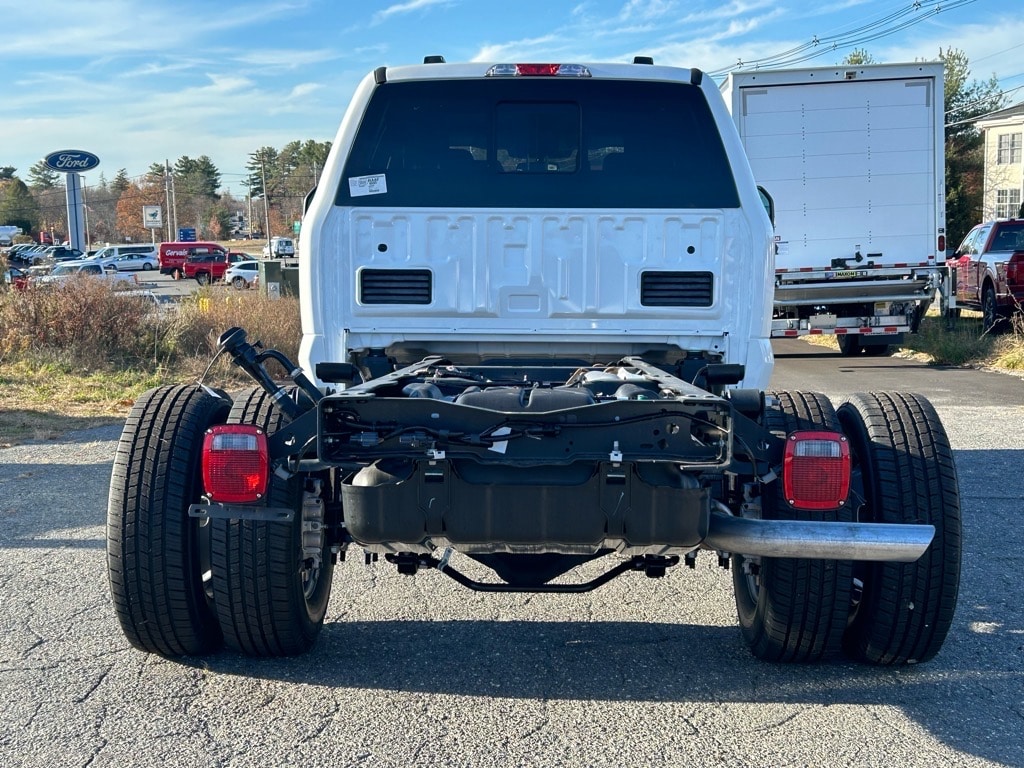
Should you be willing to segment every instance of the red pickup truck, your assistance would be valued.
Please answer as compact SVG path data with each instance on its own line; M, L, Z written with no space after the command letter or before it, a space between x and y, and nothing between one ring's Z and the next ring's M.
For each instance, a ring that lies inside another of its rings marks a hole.
M188 257L182 267L184 277L196 279L199 284L204 285L223 279L224 274L228 267L238 262L252 259L253 257L246 253L217 251L203 254L198 254Z
M1015 312L1021 312L1024 301L1024 218L987 221L973 228L947 263L948 267L954 270L957 306L982 312L984 331L996 331L1007 324L1005 319Z

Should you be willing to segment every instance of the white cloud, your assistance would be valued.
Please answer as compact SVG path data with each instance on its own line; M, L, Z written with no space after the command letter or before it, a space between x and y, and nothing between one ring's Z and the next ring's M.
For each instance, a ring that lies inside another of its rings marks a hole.
M288 101L299 99L303 99L310 94L322 88L321 84L313 83L302 83L294 86L289 93L287 97Z
M174 73L178 73L186 71L195 67L197 62L182 58L171 61L161 62L147 62L131 69L121 71L118 76L123 78L142 77L158 77Z
M4 3L4 39L0 51L0 60L7 58L18 61L37 59L53 60L133 54L153 55L158 52L192 55L201 48L198 41L216 39L224 33L247 29L279 19L284 21L307 6L309 2L277 2L247 5L242 12L236 7L205 3L194 7L189 2L157 3L132 0L92 0L88 3L76 3L73 12L69 12L67 0L34 0L27 4ZM40 19L45 19L45 36L40 37Z
M623 22L635 19L648 20L661 18L676 13L677 3L672 0L628 0L619 12L618 19Z
M233 54L233 60L262 69L291 70L332 61L341 58L341 54L337 50L328 49L306 50L296 50L289 48L276 49L272 48L258 48Z
M839 0L829 5L795 5L775 0L687 0L577 0L563 6L550 2L543 10L544 26L528 17L532 4L495 4L482 14L479 4L447 0L383 0L368 7L299 0L249 4L236 0L215 4L200 0L146 3L141 0L91 0L69 15L67 0L38 0L5 10L5 39L0 48L0 68L5 76L5 114L0 123L0 165L13 164L24 174L34 161L55 149L73 145L100 155L108 179L122 166L132 175L144 173L151 162L208 154L231 184L233 174L243 175L247 154L262 146L282 146L292 140L331 140L355 84L376 64L418 60L423 53L446 52L450 60L501 61L629 61L634 54L652 55L659 64L727 70L744 61L762 59L807 43L813 34L836 34L879 18L878 6L865 0ZM1011 4L1003 14L963 11L935 13L898 35L859 44L881 62L936 58L939 48L959 47L969 54L973 78L984 79L994 72L1010 87L1024 84L1024 22ZM821 56L797 66L823 66L838 63L849 51L826 49ZM49 19L46 36L61 41L58 46L40 40L39 18ZM836 10L860 5L864 8L841 15ZM334 24L328 32L322 20L330 13ZM1024 90L1011 96L1014 103L1024 100Z
M410 0L407 2L395 4L385 9L374 14L371 23L375 25L383 23L393 17L429 8L433 6L446 5L450 5L453 0Z
M559 54L568 51L572 43L569 39L554 34L497 44L484 44L471 59L477 62L487 62L492 61L499 62L535 60L539 55L546 59L560 58Z

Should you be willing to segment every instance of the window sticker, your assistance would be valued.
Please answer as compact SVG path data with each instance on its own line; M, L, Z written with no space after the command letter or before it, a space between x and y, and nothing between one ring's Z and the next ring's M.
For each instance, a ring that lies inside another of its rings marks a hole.
M383 194L387 193L386 177L383 173L349 178L350 197L356 197Z

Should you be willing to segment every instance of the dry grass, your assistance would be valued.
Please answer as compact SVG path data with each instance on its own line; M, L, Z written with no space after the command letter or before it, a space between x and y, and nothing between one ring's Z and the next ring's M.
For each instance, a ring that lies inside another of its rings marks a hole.
M906 335L898 354L918 357L932 364L971 367L1015 374L1024 373L1024 314L1013 315L1003 326L1000 333L983 333L981 313L963 310L960 317L950 320L941 317L933 309L923 320L918 333ZM836 337L828 334L801 337L812 345L838 349Z
M1003 324L998 333L983 333L981 313L964 310L958 318L946 319L933 312L924 318L918 333L905 337L903 353L923 356L926 360L938 365L964 366L1015 374L1024 373L1024 315L1016 314Z
M273 301L257 293L204 289L170 313L163 314L149 302L125 298L100 281L84 279L54 290L0 293L0 446L36 439L50 439L71 430L122 422L137 396L156 385L200 380L215 353L218 336L232 326L246 327L251 342L260 341L296 360L301 333L297 299L288 297ZM248 381L241 372L222 357L207 374L206 382L229 388Z
M124 372L104 372L78 369L57 363L34 363L24 360L16 363L0 364L0 448L28 440L53 439L69 431L123 422L136 396L161 381L155 374Z
M292 297L272 300L257 293L204 288L173 312L164 315L148 302L127 300L101 282L87 279L50 291L0 292L0 446L36 439L51 439L72 430L122 422L137 396L155 385L200 380L214 355L218 336L233 325L246 328L251 342L259 341L296 361L301 334L298 301ZM982 335L980 316L966 312L950 328L935 314L925 318L919 334L907 336L903 354L919 354L936 363L991 368L1019 373L1024 371L1024 317L1016 316L1007 334ZM248 379L222 357L205 376L208 383L228 389L249 383ZM833 336L803 337L812 343L837 347Z

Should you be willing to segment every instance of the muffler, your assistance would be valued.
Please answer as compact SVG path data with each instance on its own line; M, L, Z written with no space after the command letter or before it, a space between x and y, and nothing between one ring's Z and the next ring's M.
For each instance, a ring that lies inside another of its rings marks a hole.
M922 524L888 524L841 522L819 522L741 518L714 512L710 517L708 533L703 542L705 548L725 552L751 556L892 562L914 562L925 552L934 537L935 526Z

